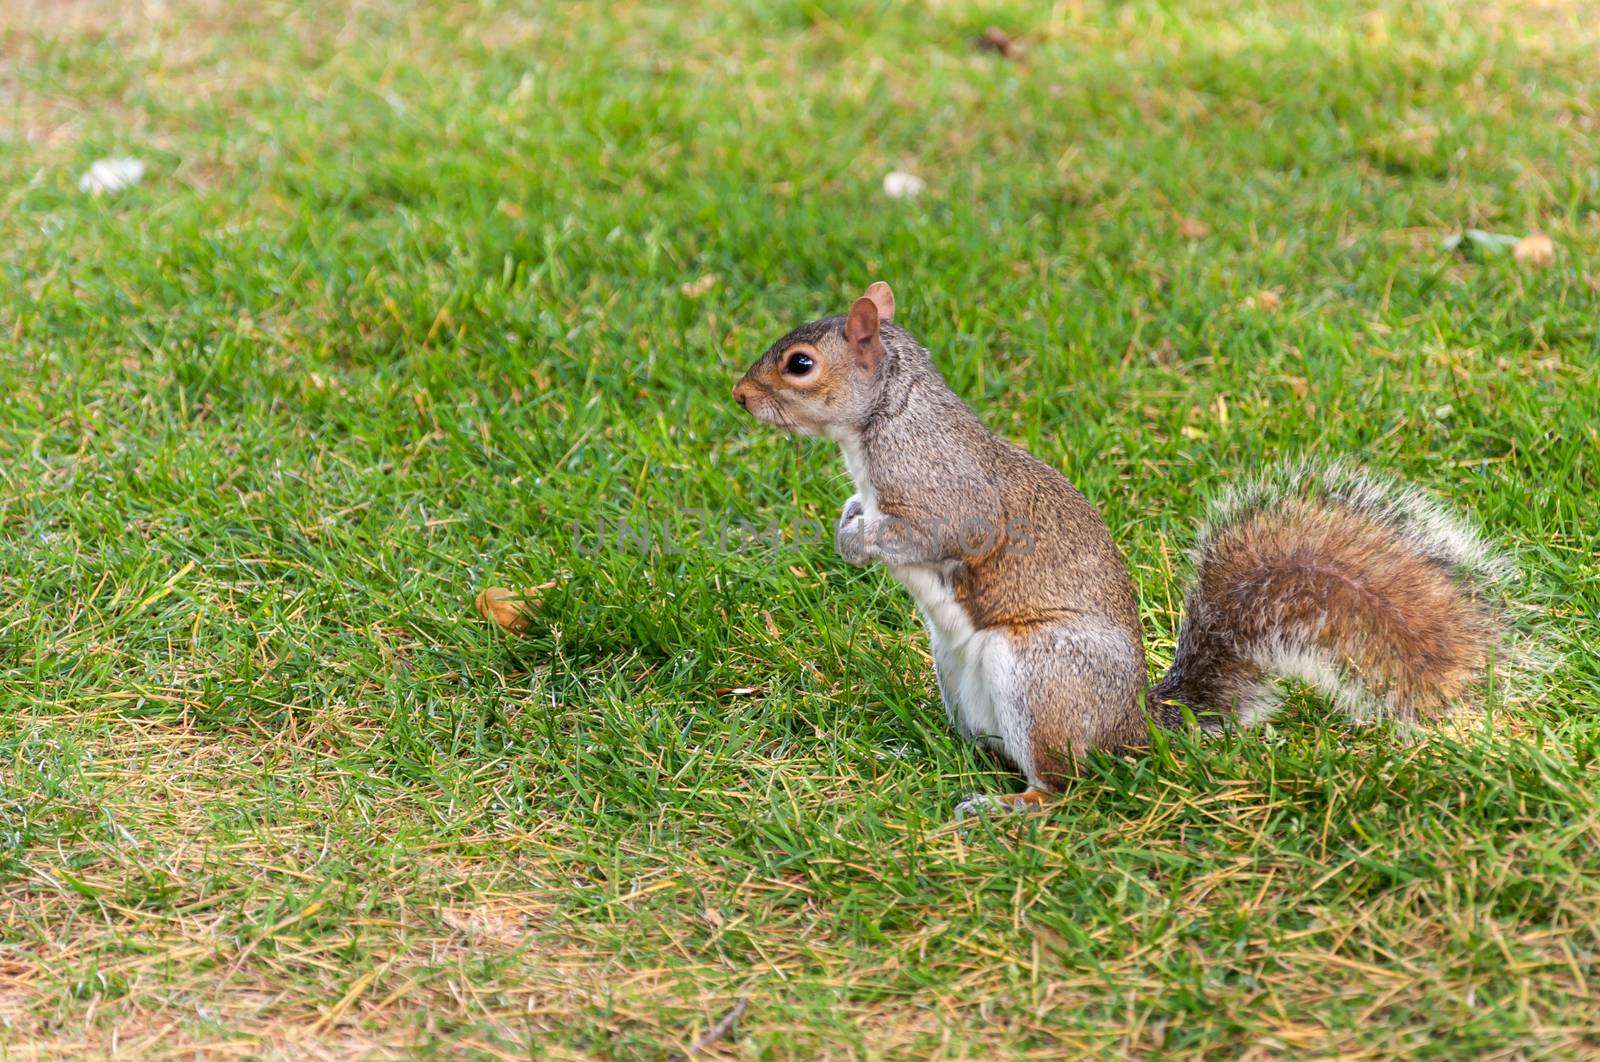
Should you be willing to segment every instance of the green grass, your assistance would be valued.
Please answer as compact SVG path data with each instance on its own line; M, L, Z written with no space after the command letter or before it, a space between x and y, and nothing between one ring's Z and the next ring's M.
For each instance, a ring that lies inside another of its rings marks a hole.
M991 1057L1023 1054L1569 1056L1600 1052L1600 570L1595 497L1600 491L1600 11L1590 1L993 4L560 4L73 1L0 13L0 1001L0 1059L96 1054L314 1057L393 1053L656 1058L687 1048L743 998L749 1009L712 1051L731 1057ZM883 571L850 569L821 546L723 545L695 531L698 509L764 525L833 517L849 490L832 444L777 437L731 404L730 384L771 339L885 278L906 322L990 425L1063 470L1100 506L1134 569L1154 667L1169 657L1184 553L1209 493L1279 454L1349 455L1438 491L1520 555L1563 657L1541 702L1504 704L1487 725L1418 741L1332 725L1306 696L1273 731L1206 741L1176 736L1142 760L1098 760L1053 813L953 830L956 800L1018 783L948 732L911 602ZM1551 269L1443 251L1442 238L1468 226L1556 239ZM471 600L487 584L545 587L524 636L488 627ZM91 199L75 183L95 158L125 153L150 164L137 188ZM674 548L592 550L593 529L625 520L667 525ZM887 200L880 179L900 167L928 180L920 199ZM990 24L1027 46L1017 63L973 46Z

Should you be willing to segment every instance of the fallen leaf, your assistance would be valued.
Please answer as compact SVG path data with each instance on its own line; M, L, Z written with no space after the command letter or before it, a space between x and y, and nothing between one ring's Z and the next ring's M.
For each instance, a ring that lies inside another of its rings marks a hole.
M1185 239L1196 240L1202 239L1208 236L1210 232L1209 226L1199 219L1187 216L1180 219L1177 226L1178 234Z
M1020 57L1022 50L1019 44L1008 34L1003 30L997 27L988 27L978 39L977 46L980 50L992 52L1008 59L1015 59Z
M1482 254L1498 254L1514 248L1519 242L1518 238L1510 234L1494 233L1479 229L1469 229L1446 238L1441 244L1445 250L1459 250L1470 256L1475 253Z
M518 591L502 587L489 587L480 592L475 599L476 610L485 618L491 620L504 629L519 633L527 628L532 612L532 600L537 596L533 590Z
M1281 298L1275 291L1268 289L1260 292L1251 298L1250 303L1256 309L1269 312L1279 309L1282 304Z
M1516 243L1513 252L1514 259L1521 264L1541 268L1546 267L1554 263L1556 252L1555 244L1551 238L1541 233L1534 233L1524 237Z
M1306 378L1297 376L1286 376L1285 381L1296 396L1301 399L1305 399L1309 392L1309 383Z

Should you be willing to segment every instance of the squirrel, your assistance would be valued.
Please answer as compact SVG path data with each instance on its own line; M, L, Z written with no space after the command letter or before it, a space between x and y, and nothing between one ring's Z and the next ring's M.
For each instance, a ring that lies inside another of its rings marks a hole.
M1029 787L1019 795L970 797L957 807L957 818L990 809L1027 809L1046 803L1091 751L1130 752L1145 747L1156 727L1248 728L1271 719L1281 701L1280 677L1306 681L1355 720L1387 719L1408 727L1442 714L1476 688L1509 641L1504 611L1496 595L1514 569L1462 522L1416 492L1344 465L1304 462L1281 469L1215 503L1192 555L1196 577L1184 603L1172 665L1149 691L1136 596L1127 565L1098 511L1062 473L988 431L937 370L927 350L893 321L896 301L889 285L874 282L844 316L824 317L774 342L737 382L732 396L748 413L787 432L831 438L839 444L855 490L837 520L836 551L854 566L883 562L915 599L928 630L940 694L952 726L1023 774Z

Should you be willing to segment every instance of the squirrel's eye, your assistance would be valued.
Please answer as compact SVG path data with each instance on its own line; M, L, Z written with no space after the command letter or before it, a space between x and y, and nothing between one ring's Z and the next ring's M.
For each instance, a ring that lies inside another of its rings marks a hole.
M784 364L784 371L790 375L802 376L810 372L814 367L815 363L813 357L801 352L794 352L789 355Z

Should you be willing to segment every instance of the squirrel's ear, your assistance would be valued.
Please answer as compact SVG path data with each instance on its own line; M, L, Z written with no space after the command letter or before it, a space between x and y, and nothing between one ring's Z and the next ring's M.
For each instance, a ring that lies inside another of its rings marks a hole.
M877 305L871 297L863 296L853 304L845 324L845 335L852 354L860 367L869 372L874 371L883 358L885 352L880 338L880 313Z
M878 281L871 284L866 290L863 297L872 300L876 307L880 321L892 320L895 312L895 297L890 287L886 282Z

